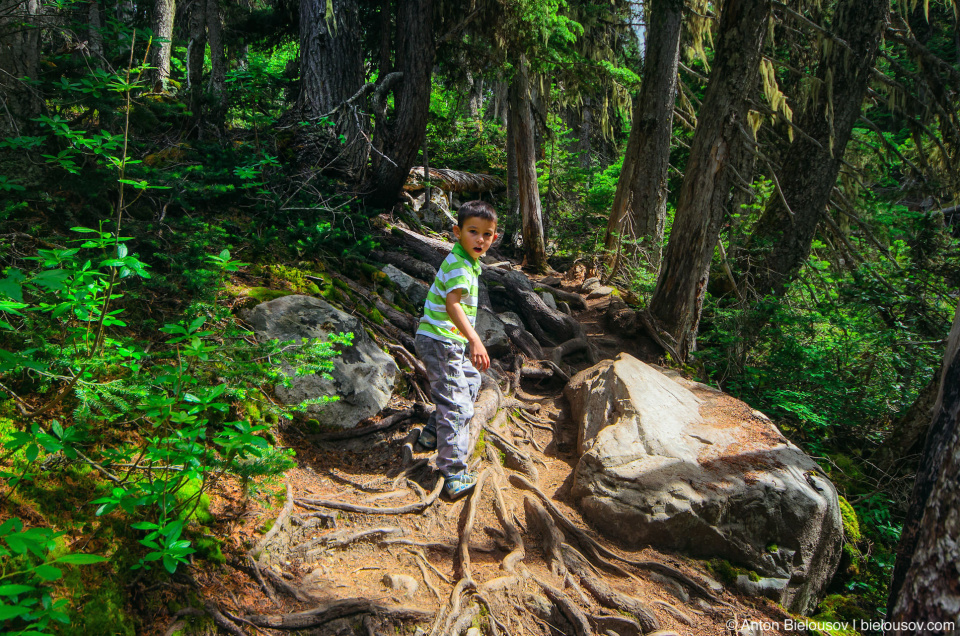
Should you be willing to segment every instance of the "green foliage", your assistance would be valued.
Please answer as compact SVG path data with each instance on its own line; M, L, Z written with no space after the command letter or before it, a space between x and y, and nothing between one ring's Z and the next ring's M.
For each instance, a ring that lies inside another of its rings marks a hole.
M46 528L26 528L19 518L14 517L0 524L0 560L4 565L0 581L0 621L4 626L4 633L12 635L44 634L56 624L69 624L70 618L64 611L67 599L53 599L53 585L63 577L63 565L84 565L104 562L106 558L96 555L68 553L55 556L56 538L62 535Z
M858 518L853 507L845 498L841 496L839 502L845 538L847 542L858 543L862 537Z

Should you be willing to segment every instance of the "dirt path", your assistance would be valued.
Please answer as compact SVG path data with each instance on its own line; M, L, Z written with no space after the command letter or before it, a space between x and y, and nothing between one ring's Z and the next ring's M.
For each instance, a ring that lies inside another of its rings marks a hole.
M628 552L600 536L581 519L569 494L576 458L576 429L566 413L559 379L526 380L517 393L525 407L512 409L500 431L528 461L521 471L502 466L504 455L495 448L493 433L486 433L471 463L481 473L482 488L453 503L441 496L431 454L416 447L404 465L404 439L426 420L419 414L389 429L349 440L313 441L298 428L288 425L278 443L296 449L297 467L287 472L282 508L234 510L241 493L222 483L211 511L222 520L213 531L226 538L227 565L197 570L196 581L220 629L229 633L378 634L461 634L476 626L482 634L519 635L600 634L727 635L729 621L783 622L789 616L768 600L739 598L715 581L700 562L650 548ZM636 346L604 331L602 315L607 299L591 300L577 316L602 358ZM414 402L397 396L383 415L412 409Z

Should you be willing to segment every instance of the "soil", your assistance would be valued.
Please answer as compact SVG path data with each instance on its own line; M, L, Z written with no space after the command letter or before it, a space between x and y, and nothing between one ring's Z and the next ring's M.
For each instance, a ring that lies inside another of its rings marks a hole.
M530 597L546 600L545 586L561 592L584 616L624 618L625 612L603 607L573 577L553 569L536 524L525 514L524 497L538 498L506 479L514 471L491 465L485 444L472 461L486 477L482 491L451 502L443 495L419 511L406 514L361 513L333 509L304 500L326 500L384 509L420 502L432 492L439 478L430 461L401 477L404 437L424 419L410 419L386 431L342 441L312 442L296 424L281 428L278 444L295 449L297 466L258 497L244 498L236 483L224 481L214 485L211 511L218 520L211 530L224 541L225 566L198 560L192 576L208 606L220 610L219 629L238 634L369 634L460 633L472 624L484 634L537 635L582 634L585 627L553 605L552 614L530 611ZM512 415L507 424L516 446L530 455L539 475L538 487L574 525L625 561L660 563L682 573L682 578L619 561L613 569L568 531L563 539L589 558L606 584L646 605L660 624L659 635L731 635L730 622L782 623L791 616L769 600L739 596L731 587L721 587L703 562L650 547L626 551L583 522L569 493L576 464L576 430L565 409L560 379L523 380L520 395L541 408L526 418ZM649 362L658 362L655 344L605 331L603 317L608 299L595 299L576 315L602 360L626 351ZM495 510L494 488L499 488L510 520L521 532L524 554L513 572L504 571L504 559L512 547ZM332 620L298 630L262 627L266 618L310 611ZM320 611L345 598L368 602L367 611L327 612ZM411 576L416 589L390 589L384 582L386 574ZM469 537L468 563L456 554L474 505L476 514ZM414 406L412 400L397 395L382 416ZM177 615L157 618L156 634L173 632ZM584 354L569 356L574 372L589 365ZM757 417L759 436L773 435L769 426ZM418 618L403 618L397 608L419 610ZM566 279L563 289L576 292L580 280ZM432 454L415 447L414 460L430 459ZM589 633L605 634L597 622L588 620ZM708 591L709 597L687 584L692 579ZM793 632L765 628L764 634ZM354 540L348 535L368 533ZM248 556L253 549L257 564Z

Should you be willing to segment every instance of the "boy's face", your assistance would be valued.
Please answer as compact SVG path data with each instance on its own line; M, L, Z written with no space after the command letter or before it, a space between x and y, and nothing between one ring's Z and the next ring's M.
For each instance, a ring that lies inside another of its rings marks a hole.
M454 235L464 250L474 259L478 259L487 252L497 237L496 222L476 217L469 217L463 222L463 227L457 226L453 228Z

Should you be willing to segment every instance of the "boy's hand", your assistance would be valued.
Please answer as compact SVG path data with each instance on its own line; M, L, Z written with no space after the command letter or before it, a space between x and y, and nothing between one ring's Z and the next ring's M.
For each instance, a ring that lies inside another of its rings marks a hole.
M486 371L490 366L490 358L484 346L480 340L477 338L472 340L469 342L470 350L470 358L473 365L478 371Z

